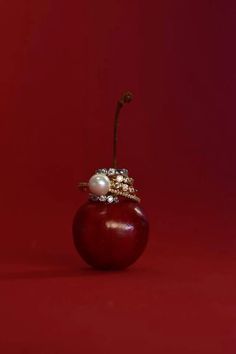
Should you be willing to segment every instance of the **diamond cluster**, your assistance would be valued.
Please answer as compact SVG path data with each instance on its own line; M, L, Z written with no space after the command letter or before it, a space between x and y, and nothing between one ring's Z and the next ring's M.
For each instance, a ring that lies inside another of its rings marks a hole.
M99 169L95 171L98 174L104 174L108 176L120 175L124 176L128 176L128 171L127 169L123 169L107 168L101 168L103 169Z
M106 202L110 204L113 203L117 203L119 200L117 196L114 196L110 194L108 195L97 196L93 194L90 194L90 200L95 201Z
M133 186L133 178L127 177L119 174L112 178L111 181L111 188L114 189L125 192L134 193L135 191L134 187Z

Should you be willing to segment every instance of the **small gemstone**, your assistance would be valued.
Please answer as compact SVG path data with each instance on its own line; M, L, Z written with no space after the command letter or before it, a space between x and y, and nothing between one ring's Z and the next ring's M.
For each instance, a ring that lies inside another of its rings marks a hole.
M115 169L111 168L108 170L108 175L114 175L115 173Z
M103 195L99 197L99 200L103 202L106 201L106 196Z
M109 203L113 203L114 199L112 195L111 195L107 197L107 202Z
M134 193L134 188L132 187L130 187L129 191L132 193Z
M117 182L116 184L115 182L115 187L116 189L120 189L121 188L121 184Z
M122 182L124 178L122 177L124 176L118 175L116 178L116 179L118 182Z
M123 184L122 188L124 192L125 191L128 191L129 188L127 184Z
M98 169L94 172L97 174L107 174L107 172L108 172L106 168L102 168Z
M118 175L121 175L128 176L128 170L126 169L115 169L115 173Z

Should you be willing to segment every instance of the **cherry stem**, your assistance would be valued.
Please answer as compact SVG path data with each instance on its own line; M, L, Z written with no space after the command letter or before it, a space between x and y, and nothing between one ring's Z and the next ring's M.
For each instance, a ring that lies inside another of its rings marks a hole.
M122 107L127 103L129 103L131 102L133 98L133 94L130 92L125 92L117 103L115 114L114 127L113 147L113 168L117 168L117 153L118 135L119 116Z

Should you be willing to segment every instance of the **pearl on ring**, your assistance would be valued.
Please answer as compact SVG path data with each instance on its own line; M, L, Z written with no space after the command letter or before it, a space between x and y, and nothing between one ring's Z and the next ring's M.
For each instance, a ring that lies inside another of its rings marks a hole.
M105 195L107 194L110 188L110 181L108 177L106 175L102 174L94 174L90 179L88 185L90 191L94 194L98 196Z

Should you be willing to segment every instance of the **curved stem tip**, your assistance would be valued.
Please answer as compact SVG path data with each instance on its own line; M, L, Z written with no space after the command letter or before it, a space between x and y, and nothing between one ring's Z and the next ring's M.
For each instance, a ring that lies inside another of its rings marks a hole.
M117 103L115 114L114 127L113 147L113 168L117 168L117 152L118 134L119 116L121 108L127 103L130 103L133 99L133 95L132 93L128 91L123 94L120 99Z

